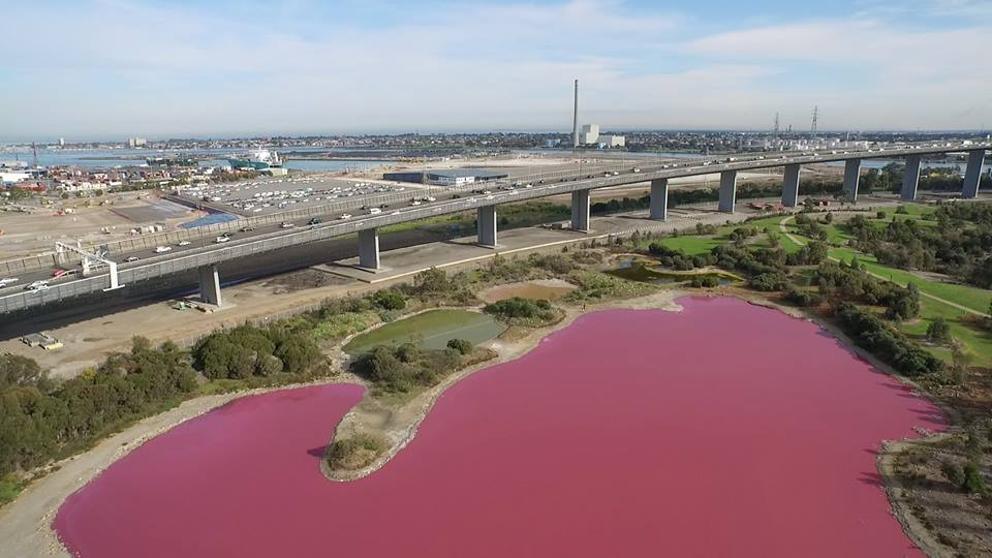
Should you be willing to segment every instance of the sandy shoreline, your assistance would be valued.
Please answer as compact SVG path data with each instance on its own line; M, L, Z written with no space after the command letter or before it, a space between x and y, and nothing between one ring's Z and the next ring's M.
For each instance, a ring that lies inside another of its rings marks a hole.
M350 374L341 374L336 377L316 382L201 397L187 401L161 414L145 419L102 441L89 451L58 463L57 469L32 484L13 502L0 510L0 540L4 541L0 557L43 556L71 556L58 539L51 522L66 498L92 480L113 463L151 438L240 397L305 385L350 383L365 385L364 381ZM476 372L520 357L535 347L547 336L570 325L580 316L588 312L610 309L654 309L680 311L676 299L690 293L674 290L665 290L647 296L566 309L565 317L554 325L530 331L525 337L509 341L495 340L488 345L497 353L497 357L454 373L393 412L370 404L367 395L343 417L332 433L332 437L343 436L360 427L365 431L374 426L392 442L390 449L367 468L336 475L328 470L325 461L321 460L322 472L331 480L344 481L365 477L383 466L416 436L417 430L441 395L454 384ZM797 309L782 306L752 293L724 289L711 294L718 296L734 296L754 304L778 310L790 316L811 321L831 334L846 349L868 361L871 365L919 391L916 386L858 347L834 327ZM919 533L908 513L889 492L893 512L910 538L929 552L933 547L927 544L927 532ZM893 488L891 475L886 474L885 464L898 449L898 443L883 443L877 463L888 491Z

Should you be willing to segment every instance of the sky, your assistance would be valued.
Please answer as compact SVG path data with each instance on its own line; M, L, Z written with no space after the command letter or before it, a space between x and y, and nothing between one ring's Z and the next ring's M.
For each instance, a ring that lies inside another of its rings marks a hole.
M777 111L783 126L808 131L813 107L818 105L820 130L988 129L992 122L992 0L833 0L828 2L709 0L650 1L646 0L477 1L405 0L161 0L5 1L0 44L0 141L117 139L132 136L155 138L247 135L459 131L571 131L572 79L580 79L580 122L595 122L605 129L770 129Z

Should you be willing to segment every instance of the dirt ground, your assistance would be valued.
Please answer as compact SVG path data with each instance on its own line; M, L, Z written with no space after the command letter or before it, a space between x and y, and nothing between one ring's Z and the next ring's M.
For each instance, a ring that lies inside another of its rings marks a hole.
M963 436L953 434L925 440L909 440L889 445L879 462L880 470L885 478L889 497L905 530L930 556L939 557L966 556L992 556L992 496L982 497L965 493L960 487L950 481L944 470L946 462L961 467L965 462L967 453ZM982 458L985 470L992 466L992 456L986 447Z
M54 251L54 241L73 242L81 239L85 244L118 240L128 237L132 229L138 226L162 223L169 229L204 215L203 212L191 210L180 211L183 207L160 199L146 192L129 192L117 194L110 194L97 198L71 198L49 207L33 206L31 213L0 212L0 260ZM159 211L156 204L171 204L170 211ZM72 209L72 213L59 215L58 208ZM109 232L101 232L104 227Z
M578 287L560 279L544 279L542 280L525 281L495 286L478 293L478 297L486 303L491 303L514 297L537 299L555 300L564 296Z

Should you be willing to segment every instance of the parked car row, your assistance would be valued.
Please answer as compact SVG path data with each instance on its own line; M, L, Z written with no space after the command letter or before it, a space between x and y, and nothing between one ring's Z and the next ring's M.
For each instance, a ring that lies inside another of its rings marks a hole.
M307 177L279 179L230 184L201 184L176 191L177 194L192 199L226 204L245 213L260 213L267 210L274 212L298 204L329 201L385 193L402 191L406 188L385 184L339 180L329 180L325 178ZM314 184L314 186L302 186L305 184Z

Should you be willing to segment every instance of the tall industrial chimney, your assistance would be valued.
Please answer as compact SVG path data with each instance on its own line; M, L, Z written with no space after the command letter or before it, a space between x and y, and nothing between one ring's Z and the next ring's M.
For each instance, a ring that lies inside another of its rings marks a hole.
M573 120L573 148L577 148L579 144L578 117L578 81L577 78L574 82L574 97Z

